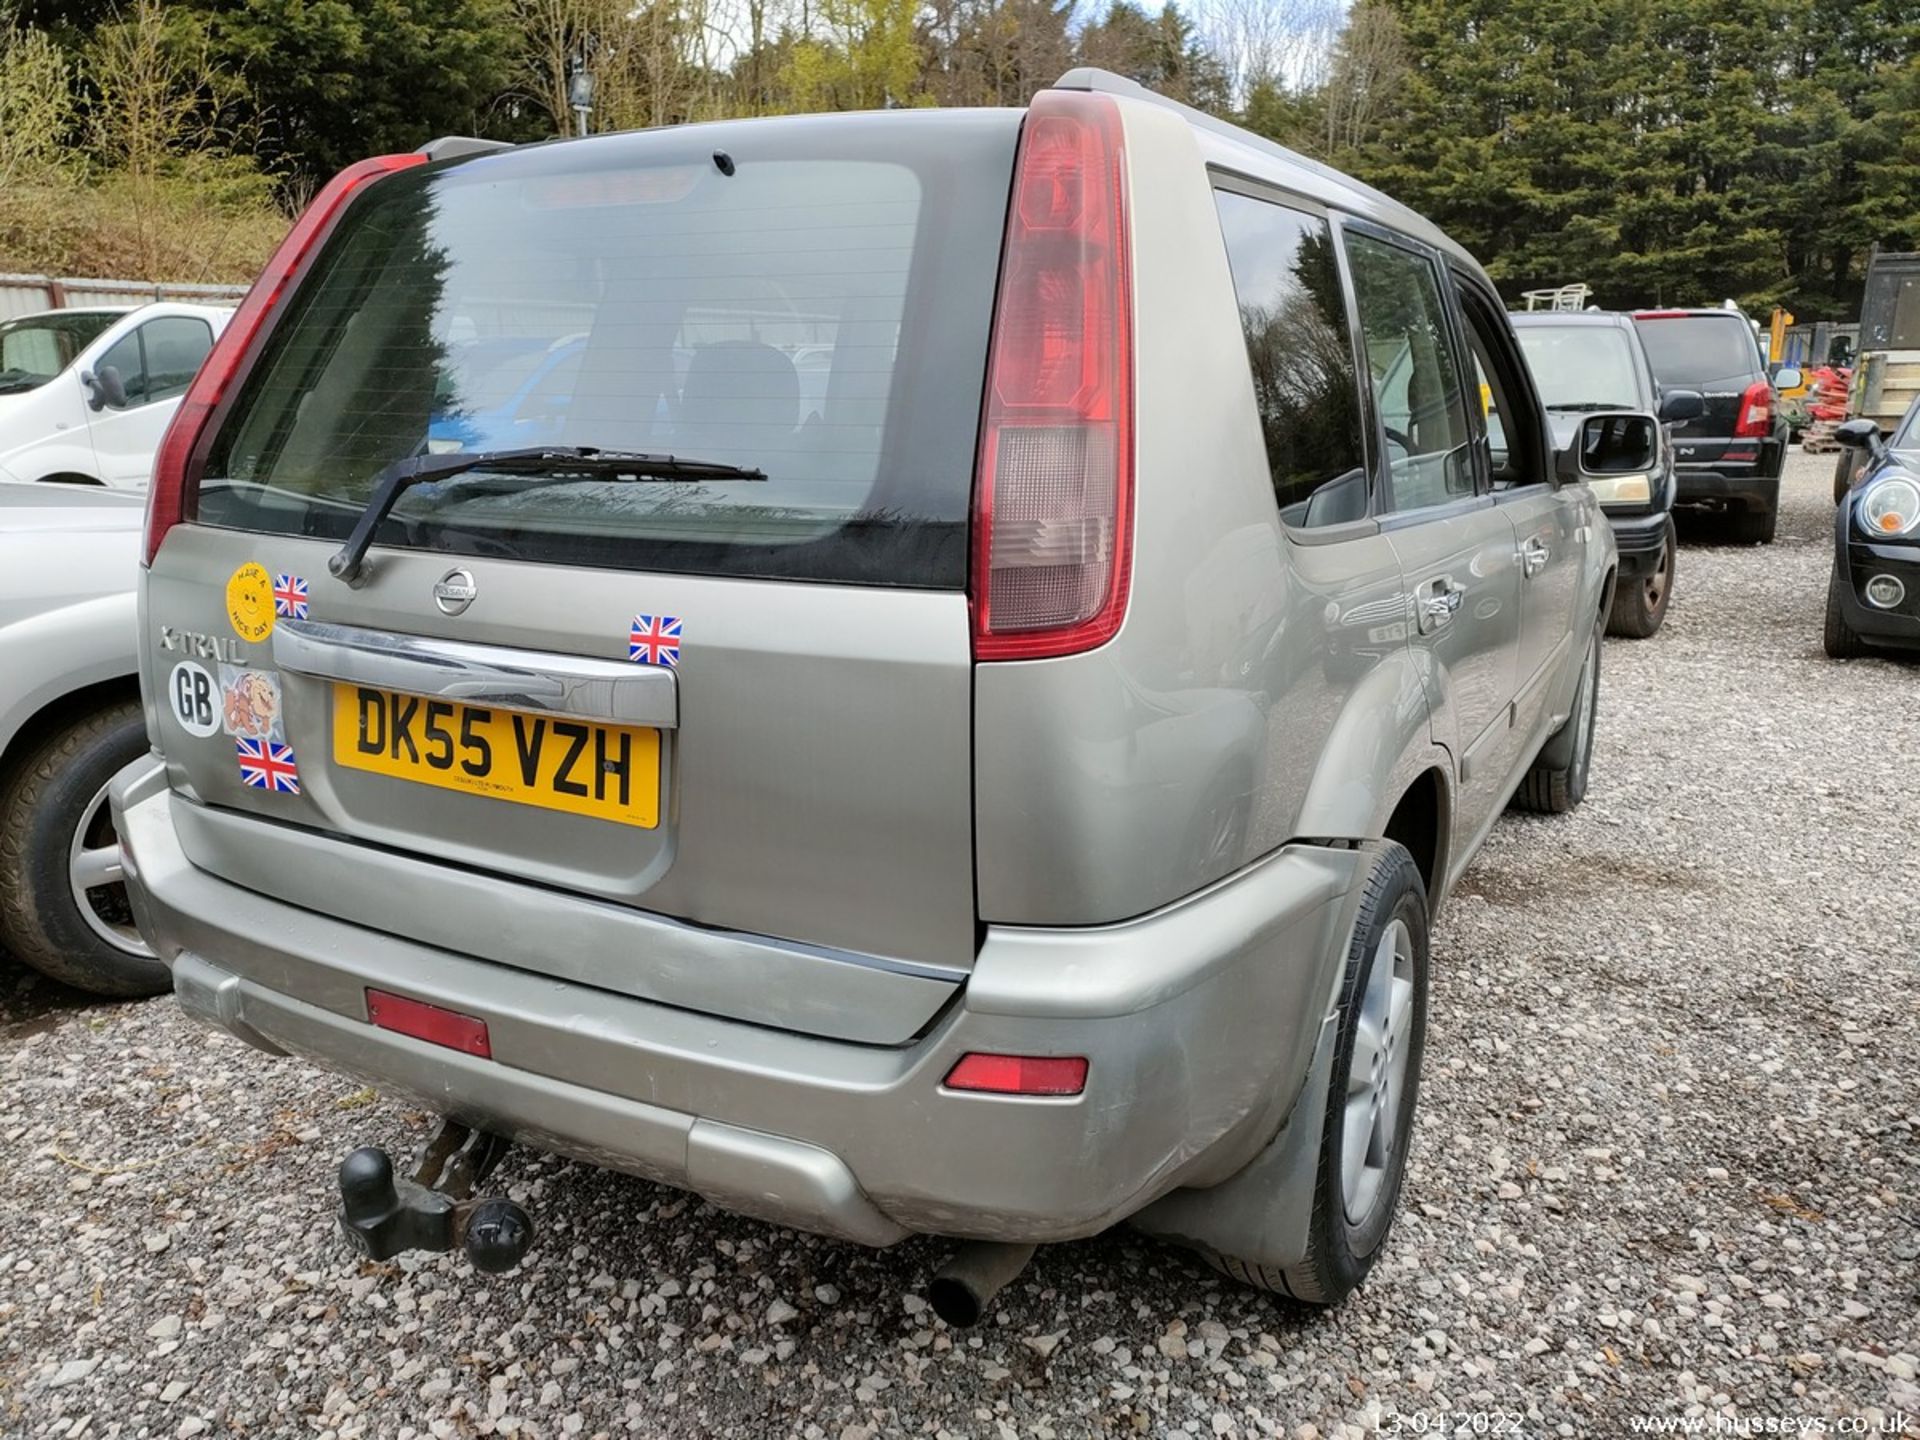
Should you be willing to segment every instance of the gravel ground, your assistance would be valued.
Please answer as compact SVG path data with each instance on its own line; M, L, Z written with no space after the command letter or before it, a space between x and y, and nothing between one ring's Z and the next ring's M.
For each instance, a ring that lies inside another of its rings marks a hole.
M1683 548L1671 618L1654 641L1608 643L1594 789L1576 817L1504 821L1439 924L1424 1104L1401 1219L1369 1285L1336 1314L1301 1313L1231 1286L1193 1259L1125 1234L1044 1251L986 1327L959 1335L932 1318L916 1293L943 1250L925 1241L874 1254L729 1217L688 1196L552 1160L519 1156L501 1173L546 1228L524 1272L490 1281L445 1256L363 1264L330 1232L331 1172L355 1142L411 1147L428 1120L322 1072L265 1058L184 1020L169 1001L101 1005L0 967L0 1150L11 1170L0 1205L0 1433L37 1436L620 1434L1286 1435L1462 1432L1573 1436L1630 1433L1640 1416L1886 1422L1920 1409L1920 894L1912 874L1920 825L1920 666L1825 660L1818 642L1830 543L1829 461L1794 457L1780 542L1768 549Z

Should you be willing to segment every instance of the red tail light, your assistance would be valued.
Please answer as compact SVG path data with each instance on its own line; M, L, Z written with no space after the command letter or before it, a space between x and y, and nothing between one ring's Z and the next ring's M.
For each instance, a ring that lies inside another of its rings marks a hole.
M1759 381L1748 387L1742 398L1734 433L1735 438L1759 438L1768 435L1772 424L1772 388L1768 381Z
M318 193L264 267L204 361L174 415L157 452L148 503L143 563L150 565L168 529L190 516L204 458L208 422L226 395L292 278L332 227L349 200L368 183L394 171L425 163L423 154L379 156L358 162L339 173Z
M1118 631L1126 611L1131 566L1133 463L1129 239L1122 126L1118 107L1109 96L1047 90L1033 98L1021 137L993 328L975 500L971 589L976 659L1028 659L1072 654L1102 645Z

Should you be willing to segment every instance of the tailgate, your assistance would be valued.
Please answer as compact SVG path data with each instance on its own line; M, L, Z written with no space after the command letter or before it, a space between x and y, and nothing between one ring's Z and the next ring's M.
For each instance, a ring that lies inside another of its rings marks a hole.
M308 832L286 855L285 898L357 919L372 890L409 875L409 936L556 975L587 975L597 983L697 1008L778 1018L777 1002L742 992L738 968L704 970L588 923L600 906L785 944L766 986L805 984L797 956L859 965L897 999L901 975L958 983L974 955L967 529L990 317L1019 112L952 112L728 122L417 165L373 183L345 209L240 371L183 488L190 501L152 560L145 608L162 748L179 791L226 816L257 817L259 854L239 855L232 827L201 826L201 862L258 887L279 825ZM474 941L457 921L474 873L571 898L576 917L556 929ZM328 565L392 476L428 455L447 472L398 491L360 574L337 580ZM580 467L614 451L637 468ZM445 867L441 886L410 859Z
M973 948L967 615L962 594L620 574L466 558L473 596L462 615L443 616L429 598L449 567L443 556L383 553L377 578L355 591L327 576L328 543L182 527L170 536L147 581L155 678L165 689L161 741L176 787L205 803L723 928L944 965L969 964ZM243 640L229 621L228 590L253 565L288 592L301 583L303 619L271 614ZM680 620L677 666L630 662L634 616L643 610ZM189 732L171 698L197 689L196 669L211 683L215 707ZM346 883L383 883L371 855Z

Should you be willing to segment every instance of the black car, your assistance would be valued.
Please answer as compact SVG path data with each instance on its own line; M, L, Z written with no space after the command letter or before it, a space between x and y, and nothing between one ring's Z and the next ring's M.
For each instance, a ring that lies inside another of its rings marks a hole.
M1676 422L1699 415L1704 403L1697 394L1679 389L1660 393L1634 324L1624 315L1598 312L1520 312L1511 317L1549 415L1557 448L1572 444L1584 414L1612 409L1657 414L1663 422ZM1649 637L1660 627L1671 599L1677 548L1671 513L1677 489L1673 447L1662 423L1658 463L1650 472L1588 479L1614 531L1620 566L1607 633L1637 638Z
M1735 309L1635 311L1632 317L1661 389L1685 388L1701 393L1705 409L1695 420L1673 426L1678 483L1676 508L1709 511L1725 518L1730 538L1741 543L1771 543L1777 526L1781 474L1790 426L1777 400L1776 385L1790 389L1800 383L1800 371L1787 367L1770 380L1752 322Z
M1840 499L1835 521L1835 563L1830 577L1824 629L1824 647L1832 658L1854 658L1878 648L1920 652L1920 403L1918 399L1907 411L1890 440L1883 440L1874 421L1858 418L1840 426L1835 437L1862 454L1858 479Z

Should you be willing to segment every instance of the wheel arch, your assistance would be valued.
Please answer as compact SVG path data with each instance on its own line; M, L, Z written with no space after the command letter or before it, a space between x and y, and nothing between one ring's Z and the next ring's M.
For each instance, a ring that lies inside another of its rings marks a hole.
M80 685L47 699L23 719L10 735L0 733L0 787L4 785L24 759L50 737L79 717L121 702L138 703L141 698L137 673L129 671Z

